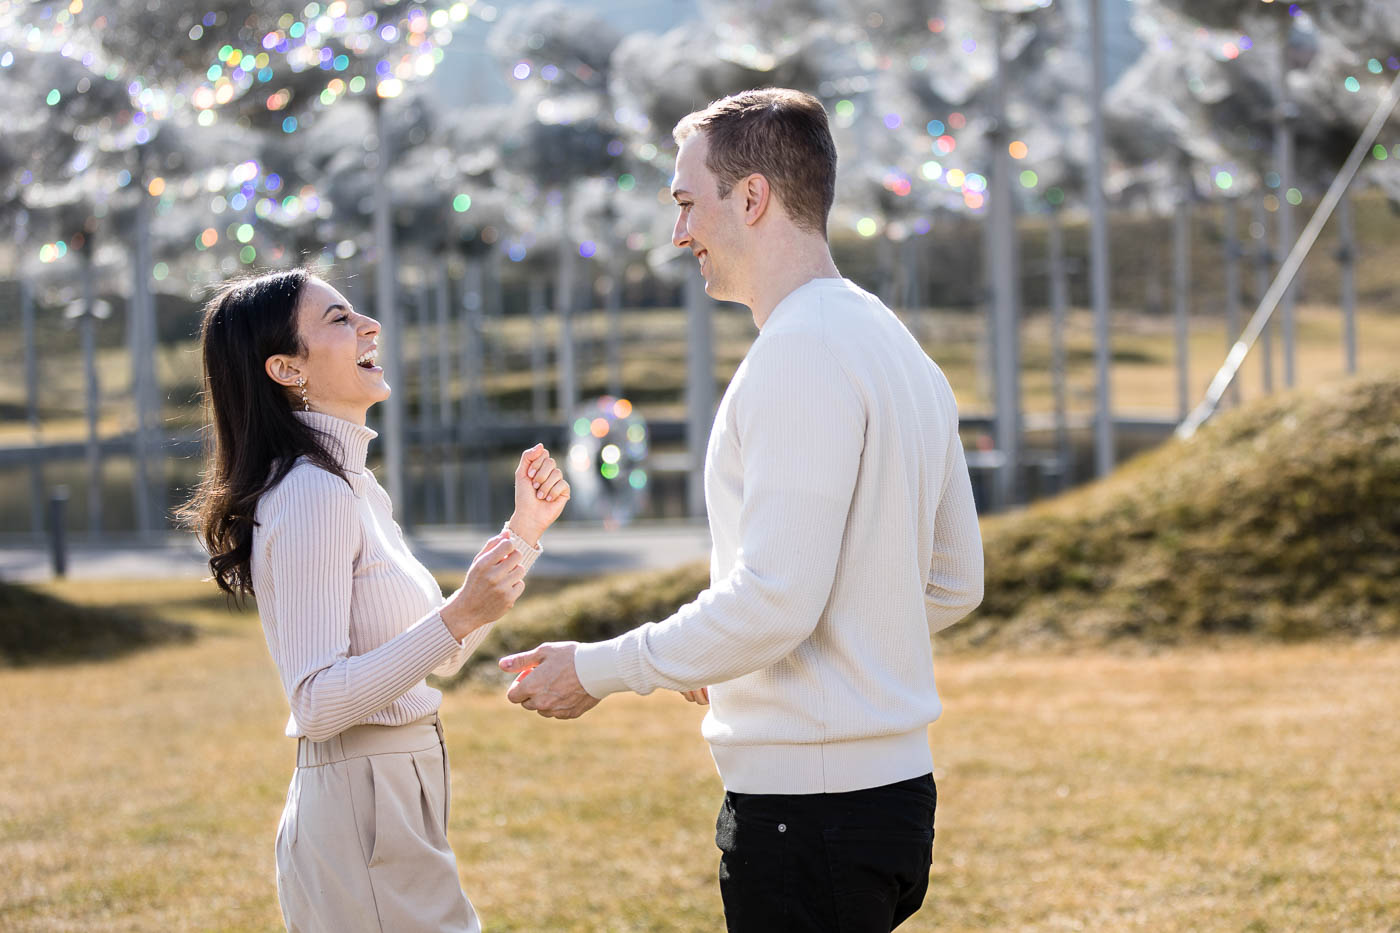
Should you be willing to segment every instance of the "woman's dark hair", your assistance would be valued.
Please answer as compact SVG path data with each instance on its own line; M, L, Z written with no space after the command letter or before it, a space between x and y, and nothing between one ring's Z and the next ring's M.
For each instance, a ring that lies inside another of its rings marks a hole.
M254 594L250 567L255 510L261 497L281 481L301 456L349 482L316 431L293 416L293 396L268 376L264 362L274 354L300 355L304 348L297 329L297 308L303 291L313 274L303 268L238 279L225 283L204 307L200 335L203 369L202 392L209 422L205 430L206 469L193 496L178 513L181 519L198 534L207 551L214 580L227 595L238 598Z

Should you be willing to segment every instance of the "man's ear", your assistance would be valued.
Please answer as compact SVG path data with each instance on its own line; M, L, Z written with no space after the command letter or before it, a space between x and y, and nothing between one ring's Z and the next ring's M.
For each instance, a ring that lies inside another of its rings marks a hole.
M297 381L303 374L297 358L286 354L277 354L268 357L265 363L265 370L268 376L275 382L286 387L296 386Z
M769 208L772 196L771 187L767 178L761 174L754 173L739 182L738 186L744 199L744 210L743 219L745 224L751 226L759 221Z

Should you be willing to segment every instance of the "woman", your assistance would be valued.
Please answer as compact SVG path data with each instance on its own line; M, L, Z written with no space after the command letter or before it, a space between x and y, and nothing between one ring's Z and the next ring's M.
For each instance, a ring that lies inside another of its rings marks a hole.
M391 394L377 360L379 323L355 311L336 289L302 269L228 283L205 308L201 334L206 399L212 410L212 450L203 483L184 513L207 546L215 582L233 597L255 594L265 634L292 710L285 734L298 739L297 765L276 839L278 897L290 932L479 931L478 917L460 886L446 831L450 795L447 758L437 714L441 697L423 678L456 672L523 590L523 576L540 553L539 537L560 514L571 491L542 445L525 452L516 473L515 514L475 557L460 588L445 600L430 573L412 556L392 516L392 503L365 464L368 444L377 434L364 426L367 409Z

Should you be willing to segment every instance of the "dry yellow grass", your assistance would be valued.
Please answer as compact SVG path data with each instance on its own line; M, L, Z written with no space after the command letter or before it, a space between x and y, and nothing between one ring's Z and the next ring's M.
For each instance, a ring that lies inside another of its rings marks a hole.
M1400 643L1381 641L1284 646L1243 643L1135 657L1094 653L1067 657L942 656L939 669L946 716L931 729L941 794L933 880L925 908L907 930L1386 931L1400 925L1400 719ZM280 734L286 710L254 616L225 614L195 583L66 584L62 593L80 601L155 605L164 616L198 622L203 638L101 664L0 671L0 929L98 931L278 930L270 847L294 753ZM512 709L497 690L474 687L450 693L443 709L455 773L451 834L467 889L492 931L704 931L722 929L711 835L720 788L697 728L699 711L673 695L613 698L578 723L553 723Z

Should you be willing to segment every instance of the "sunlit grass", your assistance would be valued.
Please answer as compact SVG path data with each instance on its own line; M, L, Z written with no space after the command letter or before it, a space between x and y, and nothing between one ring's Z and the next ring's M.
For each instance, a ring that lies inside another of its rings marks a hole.
M931 730L940 788L937 842L930 897L908 930L1387 930L1400 921L1400 797L1393 778L1400 766L1400 644L1390 641L1172 650L1146 658L1089 652L1066 657L944 654L937 667L946 714ZM293 760L292 744L280 736L287 712L254 614L228 614L207 583L128 581L63 585L62 594L91 604L142 605L201 627L201 639L107 662L0 672L0 928L7 930L279 930L271 846ZM443 711L453 762L452 838L465 887L492 931L710 931L722 929L712 837L720 787L697 727L700 711L673 695L613 697L578 723L549 722L511 708L496 687L472 686L449 693Z

